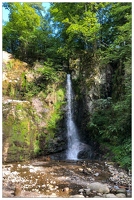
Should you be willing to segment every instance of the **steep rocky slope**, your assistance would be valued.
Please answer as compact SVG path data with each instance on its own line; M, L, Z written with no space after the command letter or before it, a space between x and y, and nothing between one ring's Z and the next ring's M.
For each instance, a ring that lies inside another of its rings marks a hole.
M65 136L64 132L65 132L62 121L62 119L64 116L61 109L61 113L57 114L57 107L61 108L64 101L64 93L62 87L64 74L61 74L61 78L58 84L51 84L44 82L42 88L40 88L40 84L41 75L37 73L37 69L44 66L37 62L33 66L29 66L28 64L16 59L10 54L6 52L3 52L3 73L2 90L3 94L2 98L3 102L3 106L2 110L3 116L2 123L3 121L3 161L7 162L20 161L26 160L32 157L39 155L44 155L61 151L66 149ZM55 126L56 122L60 125Z

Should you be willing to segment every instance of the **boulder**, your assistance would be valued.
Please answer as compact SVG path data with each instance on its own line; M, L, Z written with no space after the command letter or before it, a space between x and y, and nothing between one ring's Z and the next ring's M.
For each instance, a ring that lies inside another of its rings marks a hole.
M110 193L109 194L105 194L105 198L117 198L114 194Z
M126 195L122 193L119 193L115 195L117 196L115 197L120 198L126 198Z
M87 159L92 157L92 151L91 146L86 144L82 142L79 143L80 149L79 147L80 150L77 157L79 158L77 159Z
M93 182L95 183L91 183L88 187L89 189L100 193L109 193L109 189L107 185L105 184L104 184L97 182Z

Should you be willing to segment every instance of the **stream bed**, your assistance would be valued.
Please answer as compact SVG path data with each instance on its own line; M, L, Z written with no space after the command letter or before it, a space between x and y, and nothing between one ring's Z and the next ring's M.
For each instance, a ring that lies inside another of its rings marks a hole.
M48 157L41 157L43 158L33 160L26 162L22 162L16 163L6 164L2 166L3 178L3 182L2 197L47 197L52 198L50 197L82 198L87 197L89 198L96 197L100 198L117 197L121 198L128 197L132 198L131 173L124 170L118 167L114 167L114 163L86 160L79 160L75 161L71 160L52 160Z

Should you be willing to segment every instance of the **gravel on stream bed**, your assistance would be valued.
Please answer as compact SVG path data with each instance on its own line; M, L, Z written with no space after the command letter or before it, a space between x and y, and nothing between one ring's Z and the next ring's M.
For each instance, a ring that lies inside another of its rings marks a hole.
M85 161L81 160L75 161L66 161L50 160L48 161L43 158L39 159L32 160L28 162L17 163L5 164L2 166L3 180L2 197L55 197L60 198L64 197L69 198L124 198L132 198L132 188L131 184L132 180L131 173L124 170L118 167L114 167L114 163L87 160Z

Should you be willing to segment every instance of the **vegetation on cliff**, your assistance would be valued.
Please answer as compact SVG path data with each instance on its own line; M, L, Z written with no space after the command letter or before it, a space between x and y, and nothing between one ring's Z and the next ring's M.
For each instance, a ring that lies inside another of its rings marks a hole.
M65 100L65 91L64 87L65 76L63 72L57 71L54 68L52 69L45 64L35 63L34 70L29 68L31 67L24 62L11 58L6 64L3 60L3 75L4 73L3 82L3 161L10 162L17 161L21 161L29 159L39 155L46 155L54 151L59 151L58 146L55 150L55 145L57 146L57 138L56 134L63 134L63 127L59 128L60 126L60 122L64 116L63 110L62 108L64 104ZM9 69L8 65L12 62L12 65ZM59 140L59 145L61 144L61 140L62 135ZM3 52L3 57L4 54L9 55L5 52ZM61 145L60 149L65 149Z
M50 3L49 13L45 11L41 3L22 3L16 2L14 3L4 3L5 8L10 10L9 21L3 25L3 50L7 51L27 62L32 66L35 61L43 62L45 66L39 67L36 71L36 77L30 82L27 81L29 76L25 79L25 73L22 74L21 94L23 94L23 100L35 96L40 96L45 99L48 94L46 91L51 90L51 94L55 92L55 97L58 101L53 101L53 107L55 110L46 130L50 133L57 126L57 120L59 120L59 111L64 102L64 89L61 87L62 81L65 78L64 71L69 71L72 75L78 108L77 113L80 128L83 135L87 138L97 142L103 152L108 152L106 157L110 157L119 164L124 167L130 168L131 164L131 59L132 17L131 11L132 7L131 2L110 2L62 3ZM9 96L16 94L11 83L11 85L8 89ZM34 73L35 68L31 67L31 74ZM5 89L3 92L7 94Z

